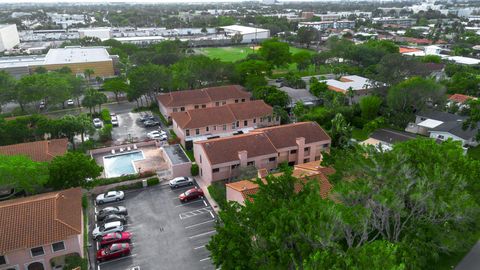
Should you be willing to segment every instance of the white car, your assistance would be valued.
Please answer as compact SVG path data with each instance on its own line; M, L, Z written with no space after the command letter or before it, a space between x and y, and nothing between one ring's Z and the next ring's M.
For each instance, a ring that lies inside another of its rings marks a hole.
M112 116L111 121L112 126L118 126L119 124L117 117L115 117L113 118Z
M101 128L102 126L102 121L98 118L94 118L93 120L93 124L95 128Z
M124 192L122 191L108 191L110 192L99 194L96 198L96 202L97 204L101 204L110 202L119 201L124 199Z
M149 139L166 140L168 138L165 132L163 131L152 131L146 134Z
M121 222L119 221L115 221L113 222L105 223L105 224L99 227L95 227L93 231L92 230L92 235L94 239L97 239L109 233L117 232L121 232L124 231L124 228Z
M67 101L67 105L72 106L74 105L74 103L73 99L68 99Z

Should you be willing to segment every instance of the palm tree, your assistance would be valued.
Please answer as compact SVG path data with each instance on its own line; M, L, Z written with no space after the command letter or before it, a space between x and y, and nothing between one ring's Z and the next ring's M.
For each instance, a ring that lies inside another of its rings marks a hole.
M87 77L87 79L89 83L91 79L91 75L92 75L96 72L92 69L88 68L84 70L84 75L86 79Z
M347 96L349 99L349 105L352 105L353 103L353 99L355 95L355 93L353 89L351 88L353 87L349 87L347 90Z

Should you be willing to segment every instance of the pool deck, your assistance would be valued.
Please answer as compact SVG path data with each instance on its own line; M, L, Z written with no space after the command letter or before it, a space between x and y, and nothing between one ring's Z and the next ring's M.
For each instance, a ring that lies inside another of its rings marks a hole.
M157 172L158 171L168 170L168 166L161 153L161 149L154 145L149 145L147 146L141 146L137 149L128 151L118 152L115 154L126 154L130 152L140 151L139 150L143 151L144 157L146 159L134 161L135 168L140 172L153 171ZM109 152L104 152L100 153L96 153L91 155L95 160L98 165L104 166L104 157L109 156L116 155ZM101 177L106 177L105 172L103 170Z

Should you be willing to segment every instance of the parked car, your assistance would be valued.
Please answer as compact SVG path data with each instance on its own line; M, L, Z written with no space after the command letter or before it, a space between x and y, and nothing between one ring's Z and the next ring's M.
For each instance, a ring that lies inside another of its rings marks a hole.
M116 243L126 243L131 241L131 236L133 235L129 232L113 232L115 233L110 233L103 236L100 241L100 246L103 247Z
M144 121L144 126L147 127L151 127L160 125L160 122L155 120L148 120Z
M116 126L115 127L119 126L119 123L117 117L113 118L111 118L111 122L112 126Z
M192 178L188 177L177 177L169 181L169 186L172 188L174 188L186 186L190 186L194 184L194 182Z
M161 132L157 131L152 131L147 133L147 137L150 139L165 140L168 138L165 132L163 135Z
M108 191L110 192L99 194L96 198L96 203L99 204L107 203L108 202L119 201L124 199L124 192L122 191Z
M98 118L94 118L93 120L93 124L95 128L101 128L102 126L102 121Z
M141 115L139 119L142 123L143 122L150 120L154 120L156 119L152 116L154 115L147 114L143 114L145 115Z
M97 261L101 262L104 261L113 259L125 256L130 254L131 253L131 249L130 244L126 243L116 243L104 248L103 248L97 251Z
M72 106L74 105L74 103L73 99L68 99L67 101L67 105Z
M120 215L127 216L128 214L128 213L127 209L123 206L113 206L111 207L106 207L100 210L99 211L97 214L97 219L98 221L102 221L105 217L113 214L116 215Z
M187 201L203 197L204 195L203 190L197 187L190 189L183 193L179 195L179 198L181 202L187 202Z
M98 227L95 227L92 233L93 238L97 240L98 239L109 233L118 232L123 232L124 230L124 228L120 221L116 221L114 222L110 222Z
M105 216L102 221L103 223L104 224L117 221L120 221L122 225L125 225L127 221L127 217L123 215L111 214L106 216Z
M39 104L39 108L42 109L46 108L45 107L45 102L43 101L42 100Z

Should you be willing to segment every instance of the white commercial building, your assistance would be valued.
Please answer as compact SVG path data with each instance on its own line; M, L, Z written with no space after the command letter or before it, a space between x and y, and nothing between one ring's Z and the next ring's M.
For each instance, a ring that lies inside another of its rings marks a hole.
M88 28L78 29L79 36L80 38L89 37L93 37L98 38L103 41L106 40L110 39L112 35L111 34L111 28L106 27L102 27L100 28Z
M19 36L16 25L15 24L12 24L8 25L0 25L0 51L4 51L13 49L14 47L20 43Z
M239 25L232 25L228 26L225 26L221 28L225 31L225 35L232 37L238 34L242 35L242 39L241 43L250 43L261 40L268 39L270 36L270 32L268 29L264 29L252 27L243 26Z

